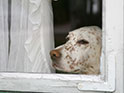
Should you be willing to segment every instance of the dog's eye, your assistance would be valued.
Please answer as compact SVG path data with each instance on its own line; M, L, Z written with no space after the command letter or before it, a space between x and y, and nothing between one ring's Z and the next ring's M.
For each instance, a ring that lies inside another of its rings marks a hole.
M77 41L77 43L82 44L88 44L90 43L86 40L82 39L82 40Z

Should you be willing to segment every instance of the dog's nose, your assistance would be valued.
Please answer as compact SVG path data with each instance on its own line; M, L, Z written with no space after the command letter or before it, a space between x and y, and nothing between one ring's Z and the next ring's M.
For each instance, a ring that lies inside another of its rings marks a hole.
M56 59L56 58L60 58L61 56L60 52L56 50L52 50L51 52L50 50L50 54L51 58Z

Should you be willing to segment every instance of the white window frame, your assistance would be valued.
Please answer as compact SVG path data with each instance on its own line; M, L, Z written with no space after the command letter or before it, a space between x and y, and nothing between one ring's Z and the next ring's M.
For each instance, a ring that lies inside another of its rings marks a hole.
M81 75L55 74L40 74L26 73L8 73L4 72L0 73L0 90L13 91L23 91L42 92L59 92L68 93L73 91L73 93L77 93L84 90L87 91L107 91L111 92L115 90L115 79L116 81L115 73L116 57L118 50L117 50L120 45L116 45L119 38L115 38L117 34L118 33L122 34L123 29L122 25L123 25L121 20L123 19L123 11L122 13L123 7L123 0L103 0L103 46L102 50L101 67L101 75L96 76L86 75ZM120 16L120 18L116 18L119 14Z

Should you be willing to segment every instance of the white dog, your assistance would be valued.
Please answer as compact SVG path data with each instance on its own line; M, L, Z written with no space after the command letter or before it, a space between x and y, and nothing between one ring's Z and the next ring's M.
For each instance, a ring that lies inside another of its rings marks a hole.
M64 72L76 73L85 74L99 74L100 72L100 60L101 52L102 42L101 38L102 36L102 32L100 28L96 26L91 26L87 27L83 27L78 29L68 33L70 34L67 36L68 40L65 44L58 47L54 50L51 51L50 54L53 61L53 67L57 70Z

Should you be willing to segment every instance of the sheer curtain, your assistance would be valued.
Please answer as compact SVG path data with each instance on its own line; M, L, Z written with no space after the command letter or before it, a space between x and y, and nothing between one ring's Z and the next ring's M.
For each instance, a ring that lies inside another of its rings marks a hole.
M9 45L8 38L8 0L0 0L0 71L6 71L7 66L8 62L8 43Z
M9 0L0 0L0 41L2 41L1 45L0 46L0 70L14 71L21 72L32 72L51 73L53 70L51 64L50 56L49 55L49 51L54 48L53 28L53 17L52 13L51 0L12 0L10 1L12 2L8 3ZM8 12L10 12L11 16L12 17L9 18L10 22L9 24L8 17ZM10 25L10 29L8 31L8 29ZM8 8L9 5L11 9ZM11 12L9 11L8 10L8 9L12 11Z

